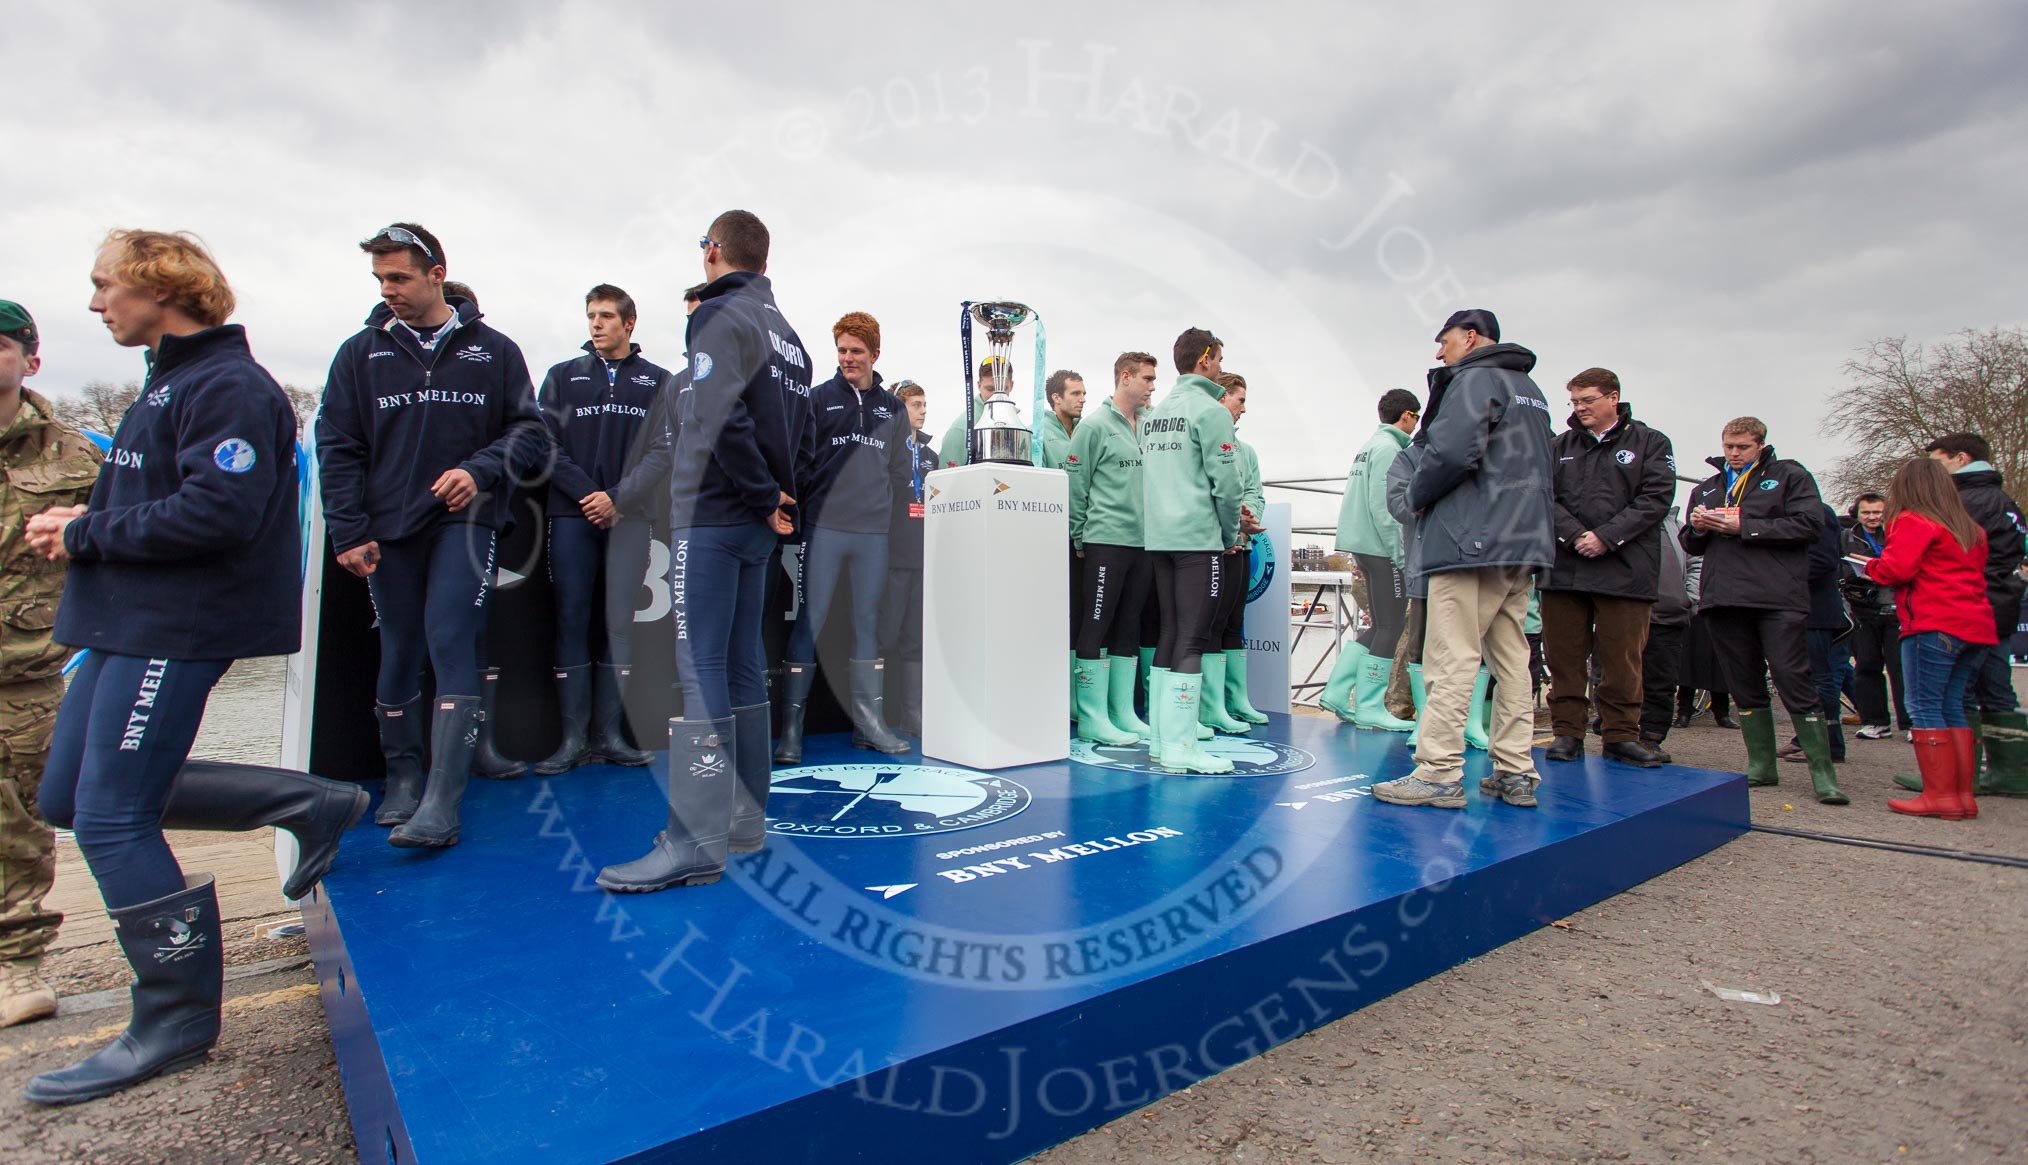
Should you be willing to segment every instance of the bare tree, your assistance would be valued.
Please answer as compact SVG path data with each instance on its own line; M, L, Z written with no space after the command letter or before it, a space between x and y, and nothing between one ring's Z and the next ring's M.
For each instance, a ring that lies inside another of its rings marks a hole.
M92 430L107 435L113 434L131 405L141 396L142 384L138 380L116 385L107 381L88 381L74 394L60 394L53 397L52 403L60 419L80 429Z
M1908 458L1923 455L1923 447L1936 436L1957 431L1982 434L1992 447L1994 466L2003 473L2008 491L2020 504L2028 495L2028 334L2018 327L1997 327L1984 330L1968 329L1930 346L1910 342L1903 336L1876 340L1843 366L1847 386L1835 396L1822 427L1825 435L1844 440L1852 452L1838 463L1827 483L1833 496L1846 497L1867 490L1883 490L1895 470Z
M299 436L307 438L321 403L321 391L314 392L289 384L282 384L282 389L289 400L298 420Z

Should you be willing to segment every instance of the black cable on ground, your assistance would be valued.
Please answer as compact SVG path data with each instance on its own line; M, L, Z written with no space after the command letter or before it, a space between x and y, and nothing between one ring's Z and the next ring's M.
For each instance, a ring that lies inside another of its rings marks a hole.
M2011 868L2028 869L2028 858L2004 855L1991 855L1920 845L1754 824L1749 827L1752 831L1846 845L1955 860L1998 865Z

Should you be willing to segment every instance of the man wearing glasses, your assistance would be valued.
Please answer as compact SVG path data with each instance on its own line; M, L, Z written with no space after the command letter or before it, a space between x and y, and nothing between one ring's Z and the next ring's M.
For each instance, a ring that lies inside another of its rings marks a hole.
M1567 429L1553 440L1556 561L1540 584L1544 652L1551 676L1550 702L1555 738L1546 755L1552 762L1579 759L1586 729L1591 659L1597 658L1600 674L1596 695L1606 758L1642 767L1658 767L1662 754L1639 739L1639 721L1643 695L1642 658L1659 585L1662 522L1674 506L1675 466L1670 439L1633 418L1630 407L1621 401L1619 377L1605 368L1589 368L1568 381L1571 411Z
M1380 426L1353 460L1343 497L1336 539L1337 550L1350 553L1366 581L1371 618L1368 628L1341 649L1318 704L1344 721L1366 729L1408 732L1415 723L1392 716L1384 708L1383 697L1406 620L1408 596L1401 528L1388 511L1386 501L1387 472L1419 423L1421 406L1414 394L1402 388L1385 392L1378 402Z
M367 581L381 629L376 711L387 770L386 791L374 821L394 828L389 843L402 847L445 847L458 841L460 805L483 717L477 645L495 572L495 551L515 484L548 455L549 441L523 355L515 343L486 324L471 300L444 297L445 251L437 238L418 224L397 222L358 245L370 258L381 297L361 331L341 345L331 367L316 428L323 511L339 566ZM435 691L427 768L420 682L425 662L434 671Z

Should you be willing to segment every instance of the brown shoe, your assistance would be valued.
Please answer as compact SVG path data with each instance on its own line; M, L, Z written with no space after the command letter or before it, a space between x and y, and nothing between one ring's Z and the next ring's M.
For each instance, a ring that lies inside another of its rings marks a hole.
M57 1009L57 998L54 992L40 976L38 960L26 959L0 963L0 1027L8 1027L53 1015Z

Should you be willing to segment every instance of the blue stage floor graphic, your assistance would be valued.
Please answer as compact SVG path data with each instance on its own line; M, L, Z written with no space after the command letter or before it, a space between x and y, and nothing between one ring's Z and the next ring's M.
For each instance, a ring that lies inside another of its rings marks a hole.
M1477 793L1485 754L1469 754L1466 811L1395 807L1374 800L1369 787L1411 767L1402 736L1277 715L1250 739L1220 739L1238 767L1230 778L1150 773L1142 751L1080 748L1072 761L989 773L853 750L843 736L812 740L804 768L777 770L767 848L735 859L719 884L637 896L607 895L592 883L599 866L638 857L661 825L661 769L584 768L558 778L471 783L460 844L445 852L396 850L369 824L348 835L337 866L304 911L362 1160L396 1162L1012 1162L1092 1128L1716 848L1748 828L1742 776L1677 767L1643 771L1600 760L1547 767L1538 810L1512 808Z

